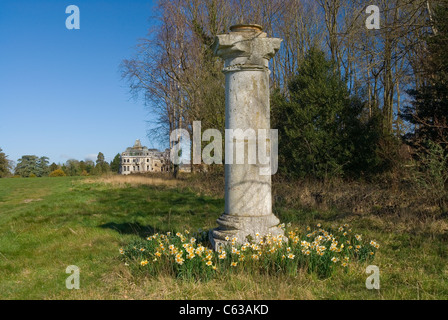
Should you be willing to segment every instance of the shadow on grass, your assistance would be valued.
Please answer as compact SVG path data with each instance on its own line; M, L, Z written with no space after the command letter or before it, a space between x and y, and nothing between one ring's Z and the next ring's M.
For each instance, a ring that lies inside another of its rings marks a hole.
M165 233L169 231L182 231L186 229L193 231L200 228L204 229L215 224L216 219L224 209L224 200L206 196L198 195L188 190L159 188L150 186L141 186L134 188L126 188L88 191L92 200L89 205L89 213L102 212L102 217L96 227L113 230L121 234L138 236L142 238L146 238L156 233Z
M131 222L119 223L111 222L98 226L101 228L107 229L111 229L120 233L121 234L133 235L137 235L143 238L146 238L156 233L157 232L161 232L161 230L157 231L151 226L145 226L140 224L140 223Z

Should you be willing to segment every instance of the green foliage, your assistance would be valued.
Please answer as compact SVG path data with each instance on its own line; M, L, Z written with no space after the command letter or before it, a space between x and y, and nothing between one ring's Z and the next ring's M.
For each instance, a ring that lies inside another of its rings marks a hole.
M6 154L2 152L2 150L0 147L0 178L6 177L10 175L11 174L10 172L11 166L9 161L7 158Z
M119 153L117 153L117 154L111 162L110 165L110 171L114 173L119 173L121 161L121 157Z
M49 168L50 172L52 172L60 168L59 167L59 166L53 162L50 166Z
M63 164L61 168L66 175L69 176L87 176L93 174L95 174L95 163L91 160L79 161L75 159L70 159L64 164ZM104 166L103 164L99 166Z
M93 172L95 167L95 163L91 160L86 160L85 162L83 161L80 162L80 167L83 171L85 170L89 175L94 173ZM85 169L84 167L85 165Z
M279 168L282 172L292 176L322 178L340 176L348 173L361 174L376 166L375 145L378 138L374 119L365 123L360 120L363 104L359 98L350 96L347 86L334 66L332 62L326 59L324 53L316 49L311 49L295 77L289 82L287 94L275 93L272 102L274 128L279 129Z
M48 157L38 157L34 155L23 155L18 161L17 165L15 169L15 175L19 175L22 177L29 177L32 175L39 177L47 176L49 173Z
M101 152L99 152L97 156L96 164L100 164L104 162L105 160L104 154Z
M66 166L65 173L69 176L79 176L81 172L80 166L80 162L78 160L72 159L68 159L65 165Z
M49 172L50 174L49 162L49 158L44 156L42 157L40 157L37 162L37 167L38 169L37 176L41 177L44 176L48 176Z
M448 178L448 153L441 145L429 140L426 142L427 148L419 153L417 156L417 161L414 162L413 178L418 192L427 194L427 199L435 205L439 206L442 211L446 211L448 203L448 192L447 188Z
M104 174L110 172L110 167L108 162L106 161L105 160L104 154L101 152L99 152L97 158L95 167L93 171L93 172L95 175L99 175Z

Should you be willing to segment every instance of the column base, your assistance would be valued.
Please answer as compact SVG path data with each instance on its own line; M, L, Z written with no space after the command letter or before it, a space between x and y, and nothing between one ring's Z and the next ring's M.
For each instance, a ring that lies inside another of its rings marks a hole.
M239 216L226 214L224 213L217 221L219 227L215 229L210 230L209 235L209 239L212 245L212 248L216 251L221 246L225 246L231 244L233 238L237 238L236 244L242 244L248 241L248 237L254 240L257 239L256 234L259 234L258 240L269 234L273 236L284 236L284 231L278 226L280 222L278 218L273 214L262 216ZM226 240L227 236L229 240Z

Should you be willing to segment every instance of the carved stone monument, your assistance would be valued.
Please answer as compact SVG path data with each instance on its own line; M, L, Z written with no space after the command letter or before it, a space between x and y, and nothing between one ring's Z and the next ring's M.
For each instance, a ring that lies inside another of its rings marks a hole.
M270 104L269 71L268 62L279 50L282 39L276 38L267 38L260 25L235 25L230 28L231 32L217 36L215 42L214 53L225 61L223 72L226 77L225 83L226 101L225 111L226 115L226 129L239 129L244 130L253 129L256 133L260 129L270 130ZM258 236L261 237L269 233L273 235L283 235L283 230L278 227L279 220L272 212L271 189L271 174L261 175L260 170L263 166L259 162L250 164L246 155L244 164L229 164L227 160L229 153L228 147L229 139L226 131L225 197L225 213L217 220L218 228L210 231L210 239L215 250L221 245L225 245L235 237L238 243L244 243L249 235L254 239ZM250 142L247 138L243 139L245 147L243 153L247 155ZM257 148L261 148L259 138ZM261 146L267 146L265 142Z

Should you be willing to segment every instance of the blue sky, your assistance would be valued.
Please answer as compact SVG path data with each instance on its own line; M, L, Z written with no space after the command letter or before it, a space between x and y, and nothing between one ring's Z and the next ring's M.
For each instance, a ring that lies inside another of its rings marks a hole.
M149 28L155 21L154 1L148 0L105 0L101 1L91 0L0 0L0 146L10 159L16 161L23 155L49 156L51 162L63 163L70 158L81 160L88 158L96 159L98 152L103 152L108 161L134 143L135 139L141 139L143 146L161 148L160 144L148 140L146 133L153 117L144 106L142 101L136 101L131 98L126 82L121 79L119 66L122 60L133 56L138 39L145 37ZM80 11L80 30L68 30L64 24L68 16L64 11L68 5L77 5Z

